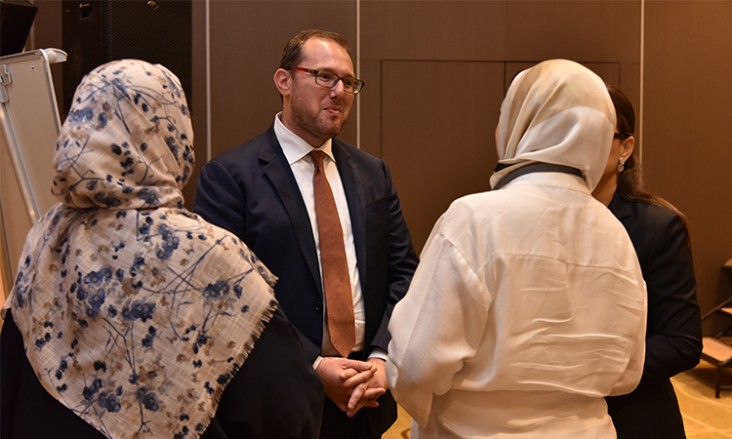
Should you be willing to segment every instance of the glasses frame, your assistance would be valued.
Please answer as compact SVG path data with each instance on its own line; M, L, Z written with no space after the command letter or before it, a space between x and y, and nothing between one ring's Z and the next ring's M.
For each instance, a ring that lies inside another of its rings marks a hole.
M365 85L364 81L354 77L341 77L332 72L313 69L300 66L293 66L291 69L308 73L313 75L316 84L325 88L332 88L336 86L340 80L343 84L343 88L345 92L354 95L358 95ZM320 76L322 74L326 74L335 77L335 80L327 79ZM349 88L346 84L346 80L353 81L353 88L349 90ZM332 84L327 84L332 80ZM320 81L329 81L324 83Z
M630 133L625 133L615 132L613 138L614 139L618 139L622 141L623 141L632 136L634 134Z

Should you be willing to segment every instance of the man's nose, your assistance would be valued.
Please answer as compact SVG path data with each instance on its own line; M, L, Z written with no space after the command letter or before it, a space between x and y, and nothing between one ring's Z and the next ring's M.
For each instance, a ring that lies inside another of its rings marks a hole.
M333 86L332 86L330 91L332 95L343 95L345 92L345 87L343 81L339 78Z

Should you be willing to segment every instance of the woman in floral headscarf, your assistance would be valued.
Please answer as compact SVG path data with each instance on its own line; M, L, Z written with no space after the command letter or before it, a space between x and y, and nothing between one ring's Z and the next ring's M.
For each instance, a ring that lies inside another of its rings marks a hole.
M268 437L317 437L322 406L322 389L295 336L280 312L272 290L275 278L238 238L184 210L181 190L191 176L193 165L192 127L185 97L176 76L162 66L132 59L104 64L82 79L55 147L53 192L60 201L30 231L20 260L17 278L8 302L1 347L2 403L0 434L4 439L54 437L93 438L187 438Z

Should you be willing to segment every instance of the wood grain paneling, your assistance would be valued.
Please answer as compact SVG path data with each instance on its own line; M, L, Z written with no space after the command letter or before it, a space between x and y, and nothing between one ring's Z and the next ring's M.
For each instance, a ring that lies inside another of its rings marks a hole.
M257 135L267 129L272 123L275 115L281 108L280 97L273 83L273 75L278 66L283 48L289 39L302 29L318 28L340 32L355 48L356 3L352 1L239 1L221 0L211 2L211 48L212 150L215 155ZM355 141L355 123L348 123L341 137L350 141ZM351 114L352 119L356 118L355 109Z
M699 299L703 311L709 310L718 302L732 295L732 277L729 271L723 273L721 266L732 254L732 173L728 170L732 159L732 142L729 129L732 112L729 107L732 100L732 26L732 1L654 1L646 3L644 131L644 167L649 188L665 197L683 211L688 216L699 286ZM709 334L713 324L707 321L704 331Z
M600 63L594 62L585 62L577 60L582 64L591 70L603 79L607 83L616 85L620 83L620 75L621 65L616 62L604 62ZM504 85L506 91L513 77L521 71L530 67L537 63L521 62L510 62L506 64L506 81Z
M640 36L641 0L574 0L552 1L541 0L525 1L510 1L506 2L505 22L506 36L506 55L508 59L521 60L532 60L554 58L564 58L589 61L602 61L611 60L623 62L636 63L640 62Z
M727 130L732 94L732 60L729 56L732 43L732 2L699 0L645 1L644 97L641 109L641 0L490 0L406 0L402 1L350 0L252 0L244 1L214 0L210 1L212 133L214 155L265 130L281 103L271 80L285 41L302 28L318 27L342 32L349 40L355 55L357 33L360 29L360 71L367 85L360 97L362 148L389 160L411 224L418 218L425 218L418 235L423 236L427 225L449 200L463 191L487 189L487 178L479 183L467 174L482 174L482 164L469 172L458 172L460 190L440 192L433 206L424 194L431 175L441 175L439 182L456 173L457 165L450 162L444 169L426 160L444 147L442 138L455 138L473 148L485 144L485 154L492 153L492 130L497 116L499 97L490 103L476 100L473 84L456 85L454 76L437 76L420 67L442 65L437 71L480 76L491 63L533 63L543 59L561 57L592 63L617 65L618 84L635 105L642 122L641 142L649 188L668 198L689 216L702 308L707 310L719 299L732 293L732 279L719 268L731 254L732 178L726 168L731 159ZM61 29L60 1L36 0L39 10L34 31L33 48L60 47ZM194 91L198 103L206 78L201 73L201 38L205 38L201 23L194 25ZM446 102L477 110L463 119L459 128L440 120L445 109L434 102ZM201 109L199 105L194 116L198 162L205 161L205 129L200 129ZM355 110L341 137L356 141ZM414 83L405 83L403 72L413 70L422 86L419 94ZM195 17L200 17L202 0L194 0ZM474 159L490 168L492 159L484 157ZM422 132L415 127L420 120L430 122ZM507 65L502 81L510 80L511 66Z
M584 63L607 81L623 88L635 104L639 103L640 1L575 1L422 1L361 2L361 71L368 85L361 96L362 149L386 159L392 170L406 216L417 247L421 247L434 222L454 198L467 193L488 190L488 180L496 161L493 134L504 90L516 72L539 61L550 58L568 58ZM446 144L452 149L452 156L444 156Z
M680 207L690 219L702 309L709 309L718 300L732 293L732 280L719 267L731 254L732 179L726 168L731 156L727 132L732 96L732 60L729 55L732 44L732 2L699 0L645 1L644 97L641 109L641 0L597 0L475 1L453 0L417 1L322 0L250 1L212 0L210 6L211 57L212 145L214 155L260 133L268 127L281 104L271 79L286 40L303 28L316 27L339 31L347 37L356 56L357 33L360 29L360 72L367 85L360 97L361 145L367 151L385 157L390 164L416 239L421 241L434 220L451 199L467 191L485 190L494 158L492 133L502 92L485 91L474 80L493 82L493 67L505 64L505 73L500 75L502 88L519 68L543 59L559 57L580 60L623 89L637 108L641 126L641 142L648 186ZM32 48L60 47L60 2L36 0L39 7ZM194 91L200 103L206 80L200 67L205 58L203 23L194 24ZM446 139L454 139L452 146L470 158L467 169L452 161L441 165L438 153L445 148ZM194 115L198 162L205 162L205 128L201 128L202 110L199 105ZM341 137L356 142L355 110ZM194 9L200 18L203 1L195 0ZM594 65L613 70L601 72Z
M424 61L384 61L382 76L382 156L392 168L395 184L400 195L405 216L413 236L415 247L420 250L437 219L454 199L466 194L490 190L488 181L497 161L494 137L498 116L498 105L503 97L504 64L495 62Z

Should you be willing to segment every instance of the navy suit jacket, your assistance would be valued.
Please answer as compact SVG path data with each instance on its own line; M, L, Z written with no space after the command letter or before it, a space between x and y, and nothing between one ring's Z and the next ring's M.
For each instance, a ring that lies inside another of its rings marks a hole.
M696 282L692 257L687 230L680 216L671 210L657 204L631 201L624 197L617 191L608 207L627 230L636 251L647 287L648 295L648 315L646 339L646 352L642 379L637 389L627 395L607 398L609 410L620 439L676 439L685 437L683 423L670 377L695 366L700 360L702 341L700 309L696 297ZM661 418L664 422L653 422Z
M279 279L275 289L278 300L287 317L299 331L307 355L312 362L321 353L324 297L322 291L316 247L308 214L297 183L272 127L253 140L221 154L205 165L199 178L193 210L209 221L232 232L241 238ZM332 149L345 191L350 214L366 316L363 359L376 347L386 351L390 337L387 328L393 307L406 293L418 261L388 168L383 160L370 155L343 141L333 138Z

